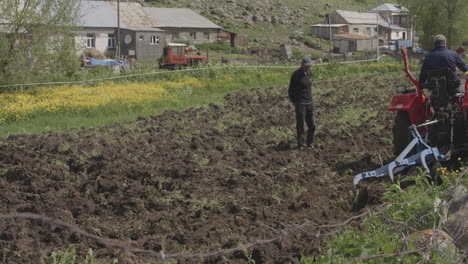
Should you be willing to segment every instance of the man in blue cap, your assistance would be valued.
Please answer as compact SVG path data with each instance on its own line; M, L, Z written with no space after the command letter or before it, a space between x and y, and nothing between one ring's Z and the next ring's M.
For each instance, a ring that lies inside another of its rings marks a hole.
M308 57L303 57L300 68L298 69L292 74L289 86L288 93L290 99L293 103L295 107L296 119L297 145L300 150L304 149L304 147L310 148L314 148L313 144L316 125L314 114L314 105L311 90L312 85L310 68L313 64L312 60ZM308 128L306 142L306 146L304 143L304 120Z

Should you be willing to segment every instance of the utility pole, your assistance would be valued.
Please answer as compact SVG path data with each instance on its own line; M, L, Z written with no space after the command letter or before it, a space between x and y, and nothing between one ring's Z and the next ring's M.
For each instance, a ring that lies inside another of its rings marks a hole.
M330 48L330 60L333 61L333 42L332 37L331 20L331 15L329 12L328 16L329 32Z
M379 35L379 14L380 13L376 12L376 24L377 40L377 60L378 60L380 56L380 52Z
M120 0L117 0L117 26L116 43L116 60L119 60L120 58L121 53L120 36Z

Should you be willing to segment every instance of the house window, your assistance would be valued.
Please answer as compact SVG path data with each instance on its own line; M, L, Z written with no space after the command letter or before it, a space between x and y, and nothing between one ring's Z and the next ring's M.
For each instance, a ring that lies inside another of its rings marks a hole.
M367 32L367 33L371 33L371 28L369 27L366 28Z
M159 36L151 36L150 39L150 44L155 45L159 45L160 41L160 40Z
M176 55L181 54L182 54L181 49L180 47L176 47L172 49L172 54Z
M86 47L89 48L95 48L95 35L91 33L88 33L86 36Z
M407 25L407 17L403 16L401 18L401 25Z
M393 16L392 21L393 19L393 24L395 25L399 25L399 17L397 16Z
M396 32L396 38L399 38L400 37L400 33L398 32Z
M355 33L359 33L359 29L357 28L353 28L353 32Z
M179 39L179 33L178 32L174 32L173 34L172 32L172 38L173 40L178 39Z
M115 38L114 34L113 33L109 33L108 36L108 48L114 48L116 47Z
M208 32L204 32L204 38L206 39L210 39L210 34Z
M140 35L139 38L139 40L143 41L144 40L144 36L142 35Z

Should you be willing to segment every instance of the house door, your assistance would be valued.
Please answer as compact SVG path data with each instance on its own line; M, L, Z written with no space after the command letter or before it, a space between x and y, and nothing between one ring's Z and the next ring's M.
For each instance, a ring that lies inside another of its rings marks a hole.
M402 38L404 39L402 40L406 40L406 32L403 32Z

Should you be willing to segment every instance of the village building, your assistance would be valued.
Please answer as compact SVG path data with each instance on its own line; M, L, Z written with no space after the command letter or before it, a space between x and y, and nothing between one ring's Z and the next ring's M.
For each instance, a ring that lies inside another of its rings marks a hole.
M345 53L361 51L368 51L377 49L378 45L378 41L376 37L371 37L355 34L346 34L340 34L334 35L333 46L333 53Z
M407 9L399 5L391 4L383 4L367 12L360 12L341 10L337 10L327 15L324 20L320 23L312 25L312 34L315 36L333 40L333 50L341 53L368 50L371 46L376 50L375 40L372 38L378 39L378 45L387 47L393 50L397 49L401 45L412 46L412 41L414 37L409 13Z
M118 45L120 45L120 55L127 58L132 57L139 59L149 59L158 58L163 55L163 49L169 41L183 41L196 44L219 41L221 35L227 33L222 28L190 9L182 8L160 8L144 7L139 3L121 2L118 9L116 2L108 1L81 1L81 14L78 25L80 29L75 32L74 41L80 53L94 49L109 57L114 57L117 52Z
M407 34L396 35L395 38L399 37L404 40L410 40L414 39L412 35L412 27L413 29L411 18L408 9L400 5L386 3L375 8L369 11L369 13L378 13L385 20L386 24L381 23L381 26L394 27L396 32L406 33ZM406 31L408 32L401 32Z
M329 29L331 26L332 32L332 40L333 38L333 34L343 34L347 33L360 35L370 37L377 37L377 31L379 20L384 23L384 19L377 14L356 12L354 11L336 10L328 15L327 16L324 21L318 24L312 26L312 31L316 36L321 37L330 38Z
M400 5L387 3L379 6L369 11L369 13L378 13L385 21L385 23L379 23L379 42L381 46L385 46L392 50L398 50L400 45L404 45L410 47L413 45L412 41L415 40L415 34L413 28L411 17L408 9Z
M197 44L218 41L221 27L202 16L192 10L185 8L160 8L146 7L145 10L154 22L153 23L154 26L165 31L167 41L184 41L189 42L192 44Z

